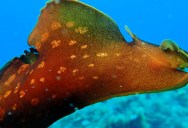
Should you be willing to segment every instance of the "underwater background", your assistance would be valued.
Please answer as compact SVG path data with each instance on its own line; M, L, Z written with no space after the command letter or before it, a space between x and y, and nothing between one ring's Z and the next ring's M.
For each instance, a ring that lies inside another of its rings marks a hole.
M184 88L172 91L155 94L147 94L128 96L117 98L115 98L89 106L70 115L53 124L50 128L168 128L188 128L188 87L184 87ZM188 0L80 0L83 2L95 7L110 16L118 25L126 40L131 42L131 39L124 29L124 25L128 25L135 34L141 39L152 43L159 44L161 43L163 39L170 39L178 43L180 47L188 51ZM0 8L0 62L0 67L13 58L17 56L18 57L22 54L24 50L28 50L27 39L29 35L36 23L41 10L47 0L36 1L32 0L23 1L25 0L15 1L12 0L8 1L1 1Z

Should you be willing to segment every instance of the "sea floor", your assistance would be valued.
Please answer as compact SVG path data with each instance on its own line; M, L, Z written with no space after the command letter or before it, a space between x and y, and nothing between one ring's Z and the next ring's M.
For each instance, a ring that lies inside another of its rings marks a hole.
M78 110L74 113L64 118L53 124L50 128L188 128L188 86L177 90L160 93L145 94L126 96L112 99L92 105L85 108L81 110Z

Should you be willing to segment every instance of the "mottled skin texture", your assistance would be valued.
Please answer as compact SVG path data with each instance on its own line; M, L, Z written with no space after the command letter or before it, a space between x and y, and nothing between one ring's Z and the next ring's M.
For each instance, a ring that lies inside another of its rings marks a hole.
M30 36L28 40L29 45L37 48L39 55L36 61L32 58L33 54L28 54L32 60L32 64L23 64L26 62L31 62L24 59L15 58L0 71L0 127L10 128L14 127L19 128L40 128L47 127L58 119L90 104L111 98L111 97L138 93L157 92L179 88L186 85L188 81L188 74L176 69L183 63L187 63L187 58L173 51L163 51L158 46L142 41L129 31L134 40L128 44L121 34L116 24L108 17L95 9L76 1L62 1L58 3L51 2L44 8L37 24Z

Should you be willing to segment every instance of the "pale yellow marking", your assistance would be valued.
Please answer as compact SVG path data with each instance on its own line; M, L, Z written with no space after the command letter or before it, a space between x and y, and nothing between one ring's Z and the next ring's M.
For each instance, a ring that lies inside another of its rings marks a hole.
M89 58L89 55L88 54L84 54L83 57L83 59Z
M61 44L61 40L55 40L51 42L51 46L53 49L57 47Z
M38 104L39 103L39 99L37 98L35 98L31 100L31 104L34 106Z
M28 73L31 74L32 74L34 70L32 70Z
M49 33L47 32L41 35L41 42L45 42L48 38L49 37Z
M45 66L45 62L43 60L38 66L38 68L43 68Z
M15 104L12 106L12 110L14 110L14 112L17 108L17 104Z
M66 25L67 28L71 28L74 27L75 23L73 22L67 22Z
M88 32L88 28L86 27L79 27L75 29L75 32L81 34L86 34L84 33Z
M29 65L27 64L23 64L19 69L17 73L19 74L23 72Z
M15 80L16 76L16 74L12 74L8 79L8 80L4 82L4 85L8 86L9 85Z
M20 98L23 98L25 95L25 91L20 91Z
M92 79L96 80L100 77L97 76L92 76Z
M88 67L94 67L94 64L89 64Z
M56 21L57 22L54 21L51 25L51 30L56 30L62 27L61 23Z
M10 95L12 91L10 90L6 91L6 92L3 97L6 98Z
M14 93L17 93L20 87L20 82L19 82L14 90Z
M39 81L44 83L45 82L45 78L40 78L40 80Z
M78 42L74 40L71 40L69 43L70 46L72 46L76 44Z
M41 47L41 42L36 42L35 45L35 46L38 51Z
M116 66L117 71L118 70L122 70L126 68L122 66L121 66Z
M108 53L99 53L95 55L98 57L107 57L108 55Z
M120 53L118 53L114 54L118 57L120 56Z
M35 82L35 80L33 79L31 79L30 83L32 86Z
M89 46L88 45L85 45L81 46L81 49L85 49Z
M70 57L71 59L75 59L76 57L76 55L71 55Z
M64 67L60 67L58 71L56 72L59 74L60 74L66 71L66 68Z
M82 76L77 79L82 80L86 77Z
M77 69L75 69L71 72L73 72L73 76L75 76L78 71L79 73L79 70Z

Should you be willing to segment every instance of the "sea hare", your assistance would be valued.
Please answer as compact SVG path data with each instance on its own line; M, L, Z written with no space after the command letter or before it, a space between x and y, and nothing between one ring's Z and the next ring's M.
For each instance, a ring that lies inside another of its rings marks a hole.
M121 34L117 25L113 20L101 12L89 6L77 1L70 1L62 0L48 2L46 6L42 11L37 24L30 36L27 43L31 46L30 51L25 51L25 54L20 57L15 58L6 64L0 71L0 127L10 128L14 127L21 128L37 128L35 127L45 128L60 118L69 114L90 104L108 99L112 97L133 94L152 92L159 92L174 89L185 86L188 82L188 74L182 70L188 67L188 56L187 52L180 48L172 41L166 40L159 46L141 40L126 27L127 32L132 36L133 42L127 42Z

